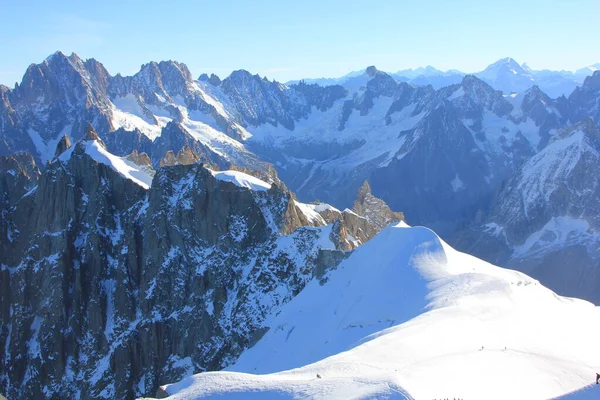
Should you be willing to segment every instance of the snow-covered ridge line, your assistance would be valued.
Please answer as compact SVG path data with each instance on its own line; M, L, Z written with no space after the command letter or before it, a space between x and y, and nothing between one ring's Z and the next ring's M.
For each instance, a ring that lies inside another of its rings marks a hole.
M362 398L429 399L433 398L498 399L549 399L571 392L589 384L600 365L600 348L595 345L600 327L600 309L587 302L559 296L524 274L500 268L453 249L426 227L409 227L401 223L387 228L327 274L327 283L312 281L292 300L265 322L269 330L255 346L246 351L228 371L198 374L163 388L173 399L228 398L236 399L273 398Z
M210 173L218 180L232 183L239 187L243 187L249 189L253 191L266 191L271 188L271 184L253 176L246 173L234 170L218 171L214 171L209 169Z
M96 140L82 140L59 156L58 160L65 162L70 159L74 150L79 146L83 146L84 152L96 161L110 167L122 176L134 182L145 189L149 189L152 183L153 176L140 166L125 158L117 156L109 152Z
M323 225L327 224L323 218L316 209L315 205L308 204L299 202L298 201L294 201L295 206L300 210L311 223L318 223Z
M143 168L124 157L117 156L109 152L97 140L82 140L63 153L58 159L64 162L70 159L74 150L78 146L84 146L84 152L96 161L109 166L122 176L132 181L141 186L145 189L149 189L152 183L153 175L144 170ZM243 187L255 191L266 191L271 188L271 184L246 173L234 170L219 171L207 170L218 180L232 183L239 187Z

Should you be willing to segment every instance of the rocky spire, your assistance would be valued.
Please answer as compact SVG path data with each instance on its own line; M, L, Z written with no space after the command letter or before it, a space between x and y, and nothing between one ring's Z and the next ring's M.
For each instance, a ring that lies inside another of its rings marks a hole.
M80 140L87 141L98 141L102 146L102 147L106 148L106 146L95 130L91 123L88 123L85 129L85 133L82 139Z
M600 90L600 70L596 70L591 76L586 77L584 81L583 86L589 89L596 91Z
M212 73L208 79L208 82L214 86L219 86L221 82L221 80L218 76L213 73Z
M68 136L67 135L63 135L63 136L58 143L56 148L54 157L56 158L58 157L72 146L72 144Z
M165 155L160 161L160 167L178 165L188 165L197 163L200 159L198 155L186 144L179 152L176 157L173 151L169 150Z
M370 184L366 180L359 190L357 196L357 198L353 205L353 211L367 219L371 225L372 225L379 231L386 227L390 224L405 220L404 214L401 212L396 212L392 211L385 201L384 201L372 195Z
M375 66L368 66L365 71L368 76L373 77L379 72Z
M152 170L152 163L149 157L145 152L140 153L139 154L137 150L133 150L133 152L126 156L127 159L132 162L136 164L136 165L148 167Z

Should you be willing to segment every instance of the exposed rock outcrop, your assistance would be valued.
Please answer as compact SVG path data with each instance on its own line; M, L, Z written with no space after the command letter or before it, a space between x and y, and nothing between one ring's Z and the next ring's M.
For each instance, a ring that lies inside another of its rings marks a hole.
M355 213L367 219L371 225L375 227L378 232L392 223L395 223L406 220L402 212L395 212L391 210L385 201L378 198L373 195L368 181L365 181L359 190L352 209Z
M177 153L177 157L170 149L166 154L160 161L160 166L187 165L198 163L200 159L191 149L187 144Z
M67 150L72 146L72 144L68 136L64 135L60 140L58 144L57 145L56 150L54 156L55 158L59 156Z
M159 384L175 381L192 372L220 369L230 364L264 332L262 321L277 307L291 299L310 280L346 257L331 240L333 230L354 232L367 229L367 221L349 212L334 228L317 219L310 219L296 204L294 197L281 183L273 182L254 191L223 178L199 163L175 165L157 170L150 188L145 189L111 166L87 153L91 149L90 140L100 141L90 128L82 140L75 144L72 152L50 163L28 195L22 196L22 191L10 196L11 208L3 208L2 247L0 254L0 347L0 390L11 398L132 398L155 393ZM38 171L17 157L0 162L21 168L18 173L30 178L25 188L36 182ZM150 167L148 156L132 153L127 160ZM9 225L11 240L4 240ZM236 171L238 179L251 179Z

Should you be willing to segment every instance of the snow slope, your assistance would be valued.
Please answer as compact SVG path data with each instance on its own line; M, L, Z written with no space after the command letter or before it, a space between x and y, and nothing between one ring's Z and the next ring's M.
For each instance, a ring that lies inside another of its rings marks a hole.
M596 344L600 327L600 309L585 301L561 297L522 273L500 268L454 250L429 229L398 224L387 228L369 242L359 248L335 270L328 273L324 285L314 280L265 324L271 328L254 347L246 351L228 371L198 374L164 388L175 399L217 398L370 398L425 399L444 398L487 399L549 399L571 392L593 382L596 370L600 370L600 347Z
M170 100L158 95L159 101L153 105L148 105L146 114L135 97L132 93L122 97L117 97L112 100L112 124L115 129L122 128L131 131L137 129L153 141L162 134L162 130L170 121L178 120L183 128L195 139L207 146L220 155L226 155L228 151L236 150L241 151L243 147L241 143L225 134L216 122L214 117L197 110L188 108L185 101L180 94ZM233 119L221 101L225 102L224 95L215 90L208 95L202 88L206 89L206 85L199 82L192 82L188 88L190 92L198 95L205 101L214 107L220 116L231 122ZM236 123L237 128L241 131L243 138L247 138L251 135ZM182 118L175 118L173 114L174 110L178 110ZM154 117L156 121L148 117L148 112ZM227 108L231 110L232 106L227 104Z
M77 143L77 146L84 146L84 152L98 162L107 165L124 177L134 182L145 189L151 187L153 175L142 167L128 160L124 157L120 157L112 154L105 149L98 141L92 140L84 140ZM59 160L66 161L71 157L76 146L72 146L59 157Z
M218 180L230 182L234 183L237 187L244 187L254 191L265 191L271 189L271 184L268 183L248 174L238 171L233 170L221 171L212 171L211 169L211 174Z

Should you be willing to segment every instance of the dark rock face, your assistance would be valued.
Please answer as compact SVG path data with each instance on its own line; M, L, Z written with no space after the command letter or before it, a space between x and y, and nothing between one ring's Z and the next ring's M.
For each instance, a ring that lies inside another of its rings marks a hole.
M89 74L83 61L74 54L68 57L58 51L39 65L32 64L25 73L22 83L11 94L11 102L25 128L34 131L44 140L52 139L67 126L72 126L74 132L81 132L86 123L90 122L101 130L107 130L110 125L109 116L103 111L110 108L108 100L103 95L101 87L92 86L86 78Z
M32 155L28 153L19 153L9 156L0 156L0 204L5 211L14 205L22 196L35 187L40 177L40 171L36 164Z
M175 381L193 372L224 368L261 335L262 323L268 314L298 293L320 268L334 268L344 257L332 242L330 250L338 256L320 255L323 238L335 236L331 227L310 227L323 222L309 220L296 205L293 196L283 185L274 182L268 191L253 191L218 179L199 163L161 168L157 172L148 191L88 155L83 140L100 140L93 129L88 129L84 139L75 145L70 156L50 163L41 178L30 155L0 159L0 187L9 206L3 206L0 270L0 343L5 351L0 353L0 391L13 398L131 398L155 393L159 384ZM353 215L339 222L338 230L370 232L366 219ZM149 157L135 152L128 159L150 167Z
M153 142L144 134L138 129L132 131L128 131L122 128L120 128L112 132L107 133L103 135L103 140L112 153L121 156L128 154L134 151L145 152L143 153L152 154L157 151L153 145Z
M57 146L54 157L55 158L59 156L71 147L71 142L68 136L64 135L60 140Z
M167 136L172 129L152 112L169 117L174 123L181 123L187 116L181 108L201 114L207 124L235 139L242 139L244 123L238 113L226 113L198 87L185 64L169 61L143 65L139 73L130 77L110 76L102 64L92 58L84 62L75 53L68 57L58 51L40 64L32 64L25 73L22 83L12 90L4 86L0 87L0 155L7 155L17 151L29 151L41 165L53 158L56 145L64 135L72 141L79 139L84 127L89 123L93 125L112 153L123 156L137 150L149 154L157 167L160 159L169 149L177 153L182 147L164 148L166 142L156 141L146 131L142 132L131 118L143 120L159 136L164 127ZM228 156L237 163L259 168L263 165L242 149L231 148ZM123 122L123 111L115 109L113 102L124 107L126 113L139 114L128 116L130 122ZM191 148L204 146L196 137L189 137L196 145L189 144ZM219 78L213 75L208 82L215 87L220 84ZM217 159L209 161L218 163Z
M214 86L218 86L221 84L221 80L217 75L213 74L211 74L207 81Z
M506 183L494 201L494 206L485 221L457 234L454 240L459 248L468 250L495 263L529 273L562 295L584 298L600 304L600 278L597 272L599 255L597 250L600 239L597 233L600 228L599 209L600 188L597 177L600 161L600 135L594 120L585 120L571 127L560 131L552 137L545 148L526 162L517 174Z
M327 86L323 87L315 84L305 84L303 81L291 87L305 96L308 104L316 107L317 110L322 111L326 111L332 107L333 107L335 101L345 97L348 91L339 85Z
M222 168L229 163L227 159L220 155L215 153L209 148L196 140L179 124L175 122L170 122L163 130L162 135L154 141L150 155L154 165L160 165L162 158L170 151L174 153L187 152L189 150L201 161L208 164L214 164Z
M200 158L188 147L190 146L185 146L176 156L172 151L168 151L164 158L160 162L160 166L187 165L194 164L198 162Z
M280 183L270 164L275 165L282 180L305 202L323 200L341 208L351 207L357 190L368 180L374 195L407 214L410 223L430 226L461 248L504 266L514 262L537 277L546 276L540 260L578 260L593 269L599 256L590 243L597 243L588 230L594 231L597 195L590 171L594 171L594 128L599 122L600 72L596 72L569 96L554 99L535 86L514 96L503 94L475 76L465 76L438 90L401 83L373 67L342 85L324 86L302 82L288 86L239 70L222 80L211 74L194 81L186 65L171 61L145 64L134 77L110 76L100 62L57 53L42 63L29 68L21 84L12 89L0 85L0 156L23 150L31 153L40 167L55 156L56 147L66 147L59 139L65 136L73 142L83 136L84 127L91 122L108 150L122 157L137 152L132 158L144 163L140 155L145 152L156 169L167 154L166 166L201 162L215 170L234 169L250 171L265 180ZM382 207L385 218L369 217L367 209L356 208L358 218L347 212L320 216L333 225L332 236L339 250L355 248L350 236L359 243L371 237L381 225L394 218ZM532 169L553 157L555 161L577 159L573 167L561 175L549 174L544 187L549 189L550 202L538 199L524 212L520 182L526 182L525 165ZM539 231L547 245L557 233L545 226L550 222L557 223L568 217L580 220L591 228L568 234L563 258L560 248L542 246L514 255L529 237ZM571 153L555 158L545 149L572 137L570 127L589 117L584 140L576 148L585 150L579 159ZM282 214L289 223L283 231L291 234L297 226L312 223L298 208L288 204ZM14 189L6 214L16 203L21 208L35 192L20 200L28 190ZM131 217L133 229L142 230L140 219ZM4 215L4 236L9 232L8 214ZM580 285L582 292L591 293L595 286ZM496 66L511 66L515 60L506 59ZM15 223L10 221L10 232L16 232Z
M414 223L432 226L443 234L454 229L466 220L471 220L477 211L488 204L493 188L486 178L491 175L490 165L484 154L477 145L472 134L460 121L449 106L442 104L421 121L415 129L404 134L410 137L419 137L418 141L410 143L408 138L404 144L413 147L408 151L402 149L403 157L397 157L384 168L380 168L372 173L370 182L374 192L387 201L393 208L406 210L411 219ZM436 205L434 207L422 207L423 202ZM453 155L450 157L438 157L443 153ZM465 190L470 187L478 187L477 191ZM455 216L453 220L448 216Z
M587 77L581 87L577 87L569 97L569 102L571 106L570 115L571 121L576 122L587 117L591 118L598 123L600 119L600 71L595 71L592 76Z
M144 166L151 169L152 165L151 161L149 157L146 153L139 153L135 149L131 154L127 156L127 159L140 166Z
M367 219L371 226L375 227L377 231L381 231L390 224L405 221L405 215L401 212L393 212L384 201L374 196L373 195L368 181L365 181L358 192L357 198L353 206L353 211L357 214Z

